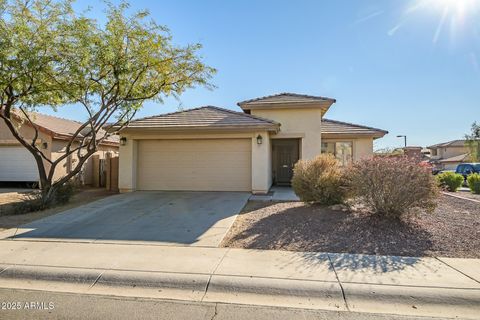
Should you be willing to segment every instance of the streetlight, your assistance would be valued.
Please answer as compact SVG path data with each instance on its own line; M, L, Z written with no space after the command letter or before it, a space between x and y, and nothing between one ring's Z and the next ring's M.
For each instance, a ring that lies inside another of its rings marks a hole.
M399 138L403 137L404 139L404 146L407 147L407 136L405 135L398 135L395 137Z

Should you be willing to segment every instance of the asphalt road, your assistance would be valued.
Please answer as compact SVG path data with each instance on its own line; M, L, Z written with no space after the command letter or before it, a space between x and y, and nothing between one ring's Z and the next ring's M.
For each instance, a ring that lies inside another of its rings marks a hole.
M306 310L300 309L212 303L205 303L167 300L131 298L91 295L11 289L0 289L0 319L99 319L103 320L114 319L126 319L130 320L139 319L170 319L181 320L212 319L216 320L249 319L261 320L265 319L286 320L294 319L357 320L397 320L412 319L416 320L439 319L444 318L430 318L362 313L326 311L320 310ZM10 310L14 307L20 308L16 310Z

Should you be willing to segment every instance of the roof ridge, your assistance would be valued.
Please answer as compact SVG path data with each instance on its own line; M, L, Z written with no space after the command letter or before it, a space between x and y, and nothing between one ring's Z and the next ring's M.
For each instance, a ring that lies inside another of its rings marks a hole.
M238 102L237 105L239 105L252 102L259 101L259 100L271 98L284 95L299 97L310 98L327 100L331 101L336 102L336 99L330 98L323 96L317 96L304 94L285 92L280 92L282 93L273 94L259 97L242 101Z
M370 129L387 133L389 132L386 130L381 129L374 127L362 125L352 123L348 122L340 121L331 119L323 118L322 117L322 121L332 122L336 123L349 125L359 127L361 128Z
M136 119L130 121L130 123L141 120L144 120L158 117L162 116L166 116L171 115L178 114L190 111L197 110L208 107L206 106L201 106L199 107L198 107L190 109L179 110L171 112L160 114L149 116L143 117Z
M207 107L214 108L219 110L235 114L251 118L258 120L265 121L274 124L279 124L279 123L273 120L245 113L245 112L236 111L229 109L224 108L215 106L204 106Z

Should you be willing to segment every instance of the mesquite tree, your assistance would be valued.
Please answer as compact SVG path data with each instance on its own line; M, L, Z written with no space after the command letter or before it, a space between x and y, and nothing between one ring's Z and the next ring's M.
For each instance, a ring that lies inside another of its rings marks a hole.
M468 147L471 161L475 162L479 162L480 160L480 125L475 122L471 125L471 130L470 134L466 134L465 136L466 142L466 146Z
M215 70L205 65L198 54L199 44L182 47L173 45L168 29L146 19L150 16L145 11L127 15L125 11L129 5L124 3L118 6L107 5L106 24L100 25L97 21L77 14L72 10L70 1L55 2L47 0L17 1L0 1L0 117L16 139L33 155L38 167L43 203L47 205L54 201L57 190L64 184L80 172L84 164L103 141L119 131L130 121L146 100L162 101L162 97L180 94L189 88L199 85L212 87L208 82ZM59 108L67 104L73 104L84 111L86 119L66 144L65 153L57 159L51 161L38 145L38 130L31 112L41 107ZM54 181L55 168L70 155L76 155L78 160L70 172L59 180ZM34 128L36 132L32 140L21 135L18 125L25 122ZM114 130L102 130L108 122Z

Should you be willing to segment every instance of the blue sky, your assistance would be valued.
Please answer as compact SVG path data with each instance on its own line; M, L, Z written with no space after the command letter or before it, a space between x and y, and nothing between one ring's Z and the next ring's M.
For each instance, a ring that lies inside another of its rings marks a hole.
M145 116L205 105L213 105L239 110L235 103L242 100L282 92L291 92L332 97L338 100L327 113L328 118L373 126L388 130L390 134L374 143L376 148L402 146L404 140L394 137L398 134L407 134L409 145L427 145L463 137L474 120L480 121L480 14L480 0L398 0L262 1L208 1L131 1L131 10L148 9L155 21L170 28L174 42L181 45L198 42L203 44L202 55L206 63L219 70L212 82L218 87L212 91L202 88L190 89L179 100L167 99L163 105L146 103L139 116ZM101 18L102 10L97 1L82 1L74 5L80 10L92 5L92 15ZM59 109L58 116L83 120L84 115L74 107ZM459 1L465 5L465 10L454 4Z

